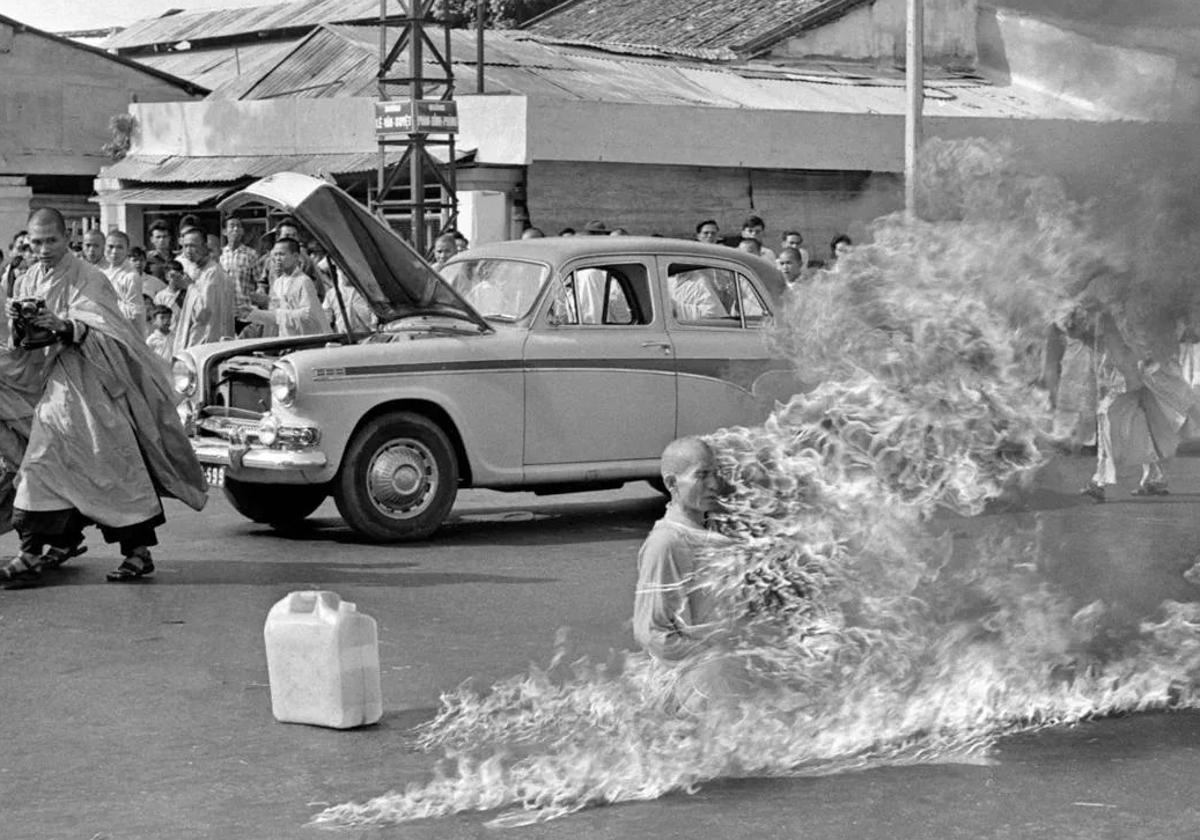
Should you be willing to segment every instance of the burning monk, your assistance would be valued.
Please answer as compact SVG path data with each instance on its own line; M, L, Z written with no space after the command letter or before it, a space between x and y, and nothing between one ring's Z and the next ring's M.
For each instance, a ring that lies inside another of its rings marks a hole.
M101 272L69 252L64 218L54 209L39 209L30 216L28 227L36 263L17 283L7 309L13 320L10 360L23 382L34 382L28 440L16 474L12 522L20 538L20 553L0 569L0 581L11 587L38 583L43 570L56 567L83 550L83 527L98 524L107 542L119 542L124 560L107 578L112 581L136 580L154 571L149 547L157 544L155 528L165 522L160 496L174 496L199 511L206 501L206 484L175 411L175 396L158 361L121 311L114 289ZM0 414L0 423L11 428L12 422Z
M639 551L633 622L634 639L655 659L679 668L674 697L683 709L693 712L735 702L748 691L750 683L741 660L725 650L723 639L728 634L711 598L697 582L704 551L732 546L732 540L706 527L706 516L717 508L721 483L712 449L698 437L684 437L669 443L661 457L661 476L670 496L665 515L656 523Z

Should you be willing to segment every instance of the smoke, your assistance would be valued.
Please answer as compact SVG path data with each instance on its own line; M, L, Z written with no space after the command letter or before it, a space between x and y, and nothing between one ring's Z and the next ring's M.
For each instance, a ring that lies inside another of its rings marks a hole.
M815 775L890 764L980 759L1002 735L1123 711L1200 705L1200 604L1165 601L1156 614L1115 636L1113 607L1099 600L1078 604L1044 574L1040 530L985 532L967 550L927 526L939 510L970 517L1025 483L1046 463L1049 405L1036 383L1046 320L1085 289L1152 339L1152 314L1178 300L1179 281L1157 274L1176 260L1155 250L1185 235L1190 204L1170 182L1150 183L1126 204L1143 214L1151 247L1131 252L1101 224L1110 208L1101 201L1074 202L1060 182L1027 170L1012 150L996 143L934 141L925 148L919 176L921 220L895 215L876 220L870 238L790 300L771 332L772 347L821 385L782 404L762 427L725 429L710 438L732 489L718 524L734 545L708 556L699 582L716 603L724 640L705 660L670 666L634 652L601 664L573 659L564 644L549 667L504 681L482 694L464 689L445 696L438 716L415 733L418 745L445 755L432 779L398 792L327 809L313 819L317 825L361 826L439 816L464 810L510 808L488 824L511 827L556 818L594 804L650 799L722 776ZM696 703L698 678L706 679L705 702Z

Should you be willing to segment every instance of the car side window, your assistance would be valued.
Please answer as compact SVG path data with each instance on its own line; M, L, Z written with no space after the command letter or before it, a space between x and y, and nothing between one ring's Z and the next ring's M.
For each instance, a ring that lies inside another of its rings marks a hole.
M753 327L758 325L770 314L765 302L748 278L742 273L726 268L693 264L670 263L668 267L668 290L673 316L676 322L683 325L730 327Z
M768 307L753 284L743 275L737 274L738 292L738 309L742 319L743 326L750 327L756 327L762 324L770 314Z
M558 285L550 309L550 318L556 325L623 326L650 324L653 320L647 271L644 265L634 263L583 267L570 272Z
M698 265L671 263L668 268L668 293L673 317L680 324L731 326L737 319L737 275L729 269Z

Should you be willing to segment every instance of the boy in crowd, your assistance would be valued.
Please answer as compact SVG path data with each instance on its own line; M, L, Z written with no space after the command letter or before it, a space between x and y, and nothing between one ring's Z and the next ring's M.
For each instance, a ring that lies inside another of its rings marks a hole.
M147 344L155 354L161 358L169 365L172 359L174 338L172 330L173 313L170 307L163 305L154 305L151 311L150 321L151 331L147 338Z

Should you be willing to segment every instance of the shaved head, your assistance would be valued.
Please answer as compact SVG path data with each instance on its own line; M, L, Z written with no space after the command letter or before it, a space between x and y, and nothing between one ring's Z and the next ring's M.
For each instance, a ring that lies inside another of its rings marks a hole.
M91 241L97 241L102 243L106 238L105 234L97 229L93 229L84 233L82 238L84 242Z
M41 208L32 212L28 218L28 227L38 226L43 228L48 227L52 228L64 236L66 235L66 222L61 212L53 208Z
M660 471L664 481L670 476L678 476L696 465L707 463L712 460L713 454L709 445L698 436L687 436L675 440L668 444L661 456Z

